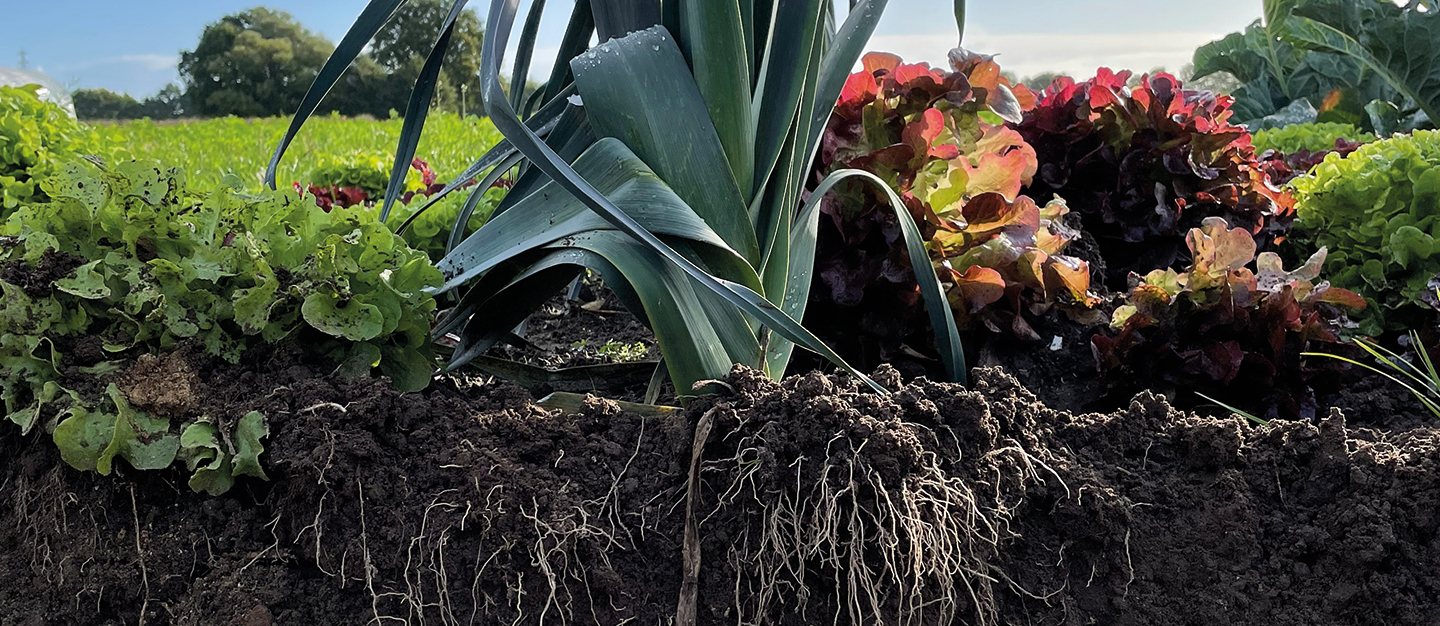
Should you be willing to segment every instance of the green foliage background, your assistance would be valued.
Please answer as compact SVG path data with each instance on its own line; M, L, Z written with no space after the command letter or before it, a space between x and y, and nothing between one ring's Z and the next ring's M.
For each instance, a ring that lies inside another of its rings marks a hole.
M258 191L263 187L261 178L275 144L289 126L289 118L242 119L231 117L200 121L158 122L142 120L94 127L100 143L107 146L100 154L111 159L129 158L184 164L191 186L202 189L215 188L227 174L237 176L246 190ZM294 157L282 161L277 179L278 183L307 182L311 171L317 164L345 154L387 152L396 144L403 121L399 119L371 120L327 116L311 119L289 149ZM447 114L430 115L416 154L428 162L444 181L456 176L502 138L488 119Z

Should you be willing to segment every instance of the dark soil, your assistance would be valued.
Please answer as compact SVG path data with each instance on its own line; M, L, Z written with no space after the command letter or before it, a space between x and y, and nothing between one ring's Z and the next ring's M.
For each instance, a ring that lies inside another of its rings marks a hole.
M50 295L54 281L67 278L77 268L85 263L85 259L79 256L50 249L43 254L35 266L23 260L15 260L0 266L0 280L19 287L31 298L42 298Z
M1073 322L1057 309L1044 316L1031 318L1031 326L1042 339L1034 341L988 332L974 336L980 345L975 364L984 367L1003 367L1048 406L1069 411L1112 411L1127 406L1133 394L1115 390L1113 377L1100 376L1091 348L1091 337L1106 329L1103 325L1087 326Z
M641 418L598 399L574 416L545 412L518 386L464 378L440 380L425 392L400 396L380 380L345 381L287 351L248 354L239 367L168 359L129 370L131 384L194 373L195 413L228 422L254 409L267 415L271 433L262 458L271 481L244 479L223 498L192 494L180 472L80 473L62 463L49 440L0 427L0 624L220 624L671 624L686 576L685 527L689 518L698 540L695 623L1134 624L1434 624L1440 606L1440 437L1432 429L1350 430L1338 411L1318 425L1290 422L1264 426L1175 412L1162 398L1143 393L1118 412L1081 415L1052 411L998 369L978 369L972 388L917 381L903 388L894 369L877 374L898 393L886 398L863 392L852 379L811 374L775 383L743 370L727 378L728 391L668 416ZM686 497L697 424L707 424L693 502Z
M502 355L517 361L552 369L618 362L619 353L632 360L658 360L660 352L649 329L627 310L610 290L597 282L584 284L576 298L571 300L566 294L557 295L526 320L524 336L525 344L520 346L504 346L499 350Z
M493 347L487 355L471 363L469 368L524 386L539 398L553 391L594 391L610 398L631 401L642 401L662 355L652 332L618 300L614 293L597 281L584 281L573 299L566 293L558 294L527 318L521 333L510 342ZM669 383L661 386L661 401L673 403L675 394Z
M1431 413L1414 395L1391 380L1379 374L1359 369L1340 387L1323 391L1318 398L1322 406L1336 407L1342 410L1352 426L1358 425L1396 433L1412 429L1435 428L1440 422L1440 418Z

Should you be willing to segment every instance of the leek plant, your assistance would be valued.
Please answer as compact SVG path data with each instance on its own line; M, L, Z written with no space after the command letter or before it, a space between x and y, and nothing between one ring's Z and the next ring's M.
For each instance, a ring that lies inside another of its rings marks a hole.
M458 304L435 327L436 337L455 332L460 338L449 367L466 364L509 336L514 327L586 269L597 272L622 302L654 331L669 377L682 395L742 363L780 377L796 345L816 352L883 393L882 387L850 366L801 325L812 277L819 199L841 180L858 178L883 188L900 216L905 243L933 325L939 354L950 378L961 381L966 370L958 330L920 234L898 197L878 177L856 170L837 171L822 181L807 180L827 118L886 5L885 0L577 0L548 81L531 93L523 93L545 0L534 0L521 28L507 94L499 69L517 19L518 0L490 1L481 73L484 107L505 138L454 181L456 186L489 170L456 221L445 258L438 264L446 279L437 294L457 290ZM404 0L371 0L317 77L274 155L266 179L271 183L283 152L326 92ZM388 217L419 139L453 23L468 1L457 0L420 74L408 107L381 216ZM516 184L487 224L462 241L463 227L483 188L513 170Z

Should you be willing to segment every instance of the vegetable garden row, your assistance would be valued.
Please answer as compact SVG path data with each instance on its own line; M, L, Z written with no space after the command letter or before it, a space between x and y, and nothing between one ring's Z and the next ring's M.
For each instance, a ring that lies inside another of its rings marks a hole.
M1392 48L1395 40L1440 42L1440 24L1429 2L1272 1L1256 25L1196 51L1197 75L1227 70L1245 84L1231 96L1189 89L1171 74L1104 70L1035 89L1006 78L996 58L957 46L941 68L863 49L886 2L578 2L549 81L527 94L504 91L499 58L517 18L515 2L491 2L482 72L488 120L425 115L447 38L442 35L403 120L308 119L320 99L402 0L371 0L292 119L82 126L26 88L0 88L0 396L0 495L10 503L0 536L0 567L17 577L0 595L0 624L73 623L951 623L1425 623L1440 610L1440 473L1432 420L1440 418L1440 242L1440 131L1427 130L1440 78L1396 70L1419 52ZM513 84L524 84L541 4L523 22Z

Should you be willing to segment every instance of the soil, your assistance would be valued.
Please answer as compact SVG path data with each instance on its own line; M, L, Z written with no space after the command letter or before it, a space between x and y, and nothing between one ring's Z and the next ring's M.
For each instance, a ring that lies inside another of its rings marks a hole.
M593 391L617 400L638 401L643 399L661 355L652 332L622 305L612 291L597 281L583 281L574 298L565 292L555 296L527 319L520 334L510 343L497 346L488 354L510 363L476 361L471 367L526 387L539 397L554 391ZM674 398L673 388L666 383L662 388L661 399L671 403Z
M618 362L613 353L625 348L625 356L633 360L657 360L661 356L652 333L643 323L626 309L609 289L598 283L585 282L573 299L567 294L557 295L526 320L522 345L502 346L502 355L520 362L552 369Z
M83 257L50 249L43 254L35 266L23 260L15 260L0 266L0 279L21 288L31 298L42 298L50 295L54 281L66 278L86 261Z
M83 473L64 465L45 436L0 432L0 625L79 624L412 624L672 624L682 603L700 624L908 623L913 624L1431 624L1440 610L1440 437L1431 428L1351 428L1339 409L1319 423L1275 422L1266 426L1175 411L1163 398L1145 393L1113 413L1078 414L1052 410L1000 369L978 368L971 387L901 379L893 368L876 372L896 393L885 398L862 390L853 379L810 373L777 383L742 369L725 379L726 391L671 414L641 418L598 398L570 416L536 407L528 390L485 377L444 377L422 393L398 395L383 380L344 380L289 350L248 353L238 367L170 356L117 375L134 386L182 377L191 387L194 409L158 393L141 408L207 415L223 423L254 409L266 414L271 431L261 458L270 481L244 478L222 498L193 494L180 471Z

